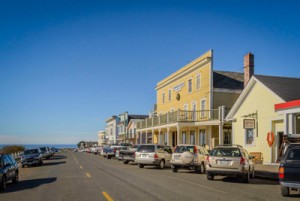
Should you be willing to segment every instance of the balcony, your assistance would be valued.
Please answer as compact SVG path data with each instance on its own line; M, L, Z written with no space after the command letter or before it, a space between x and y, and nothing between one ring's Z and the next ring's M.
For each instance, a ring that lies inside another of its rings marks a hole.
M183 110L179 110L150 118L148 118L140 122L137 122L137 129L149 128L152 127L164 125L173 123L186 122L200 122L220 119L221 114L222 110L219 108L220 109L206 110L193 111Z

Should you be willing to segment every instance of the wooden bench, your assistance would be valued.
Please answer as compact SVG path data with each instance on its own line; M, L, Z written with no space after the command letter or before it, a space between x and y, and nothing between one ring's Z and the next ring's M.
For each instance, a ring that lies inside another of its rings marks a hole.
M263 162L263 154L260 152L250 152L250 155L253 156L254 156L254 160L255 164L262 164Z

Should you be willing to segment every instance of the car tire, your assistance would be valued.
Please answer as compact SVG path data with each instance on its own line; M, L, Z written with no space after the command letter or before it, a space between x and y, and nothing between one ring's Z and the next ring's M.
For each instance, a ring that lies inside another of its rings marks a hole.
M22 168L25 168L25 165L22 165Z
M178 168L174 167L173 169L172 167L172 170L175 174L176 173L178 172Z
M144 165L142 164L138 164L139 169L140 168L144 168Z
M207 180L214 180L214 175L207 173Z
M242 179L244 183L249 183L250 181L250 173L248 170L248 173L244 175L243 175Z
M128 164L129 162L130 161L123 160L123 164Z
M200 163L202 164L198 167L198 171L196 171L200 174L204 174L206 172L205 167L203 163Z
M163 160L161 160L159 164L159 167L160 169L164 169L165 165L165 161Z
M41 166L43 165L43 161L41 160L39 163L40 167Z
M287 187L281 186L281 195L285 197L290 195L289 188Z
M18 171L15 172L15 176L12 180L12 183L16 184L14 183L18 183L19 180Z
M0 189L1 191L5 191L6 189L6 177L7 176L3 175L2 181L0 185Z

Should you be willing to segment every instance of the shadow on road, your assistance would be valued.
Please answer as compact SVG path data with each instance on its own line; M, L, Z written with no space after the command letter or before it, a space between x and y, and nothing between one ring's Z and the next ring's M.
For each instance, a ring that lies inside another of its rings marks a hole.
M38 187L42 185L51 183L56 181L57 179L56 177L53 177L49 178L34 179L30 180L22 180L20 181L16 184L8 183L7 190L4 192L7 193L19 191L30 189L32 189Z
M66 163L65 161L60 161L62 162L44 162L43 166L49 166L58 165Z
M217 180L229 183L238 183L248 185L279 185L279 182L275 180L267 179L256 179L258 178L252 179L251 178L250 183L243 183L242 179L241 178L233 177L225 177L221 178L215 177L214 180L216 180L217 182Z

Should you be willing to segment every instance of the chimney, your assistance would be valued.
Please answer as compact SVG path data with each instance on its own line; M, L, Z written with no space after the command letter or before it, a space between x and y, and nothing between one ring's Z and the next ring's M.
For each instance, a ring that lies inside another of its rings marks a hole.
M247 54L244 57L244 87L245 87L250 79L254 73L254 56L251 52Z

